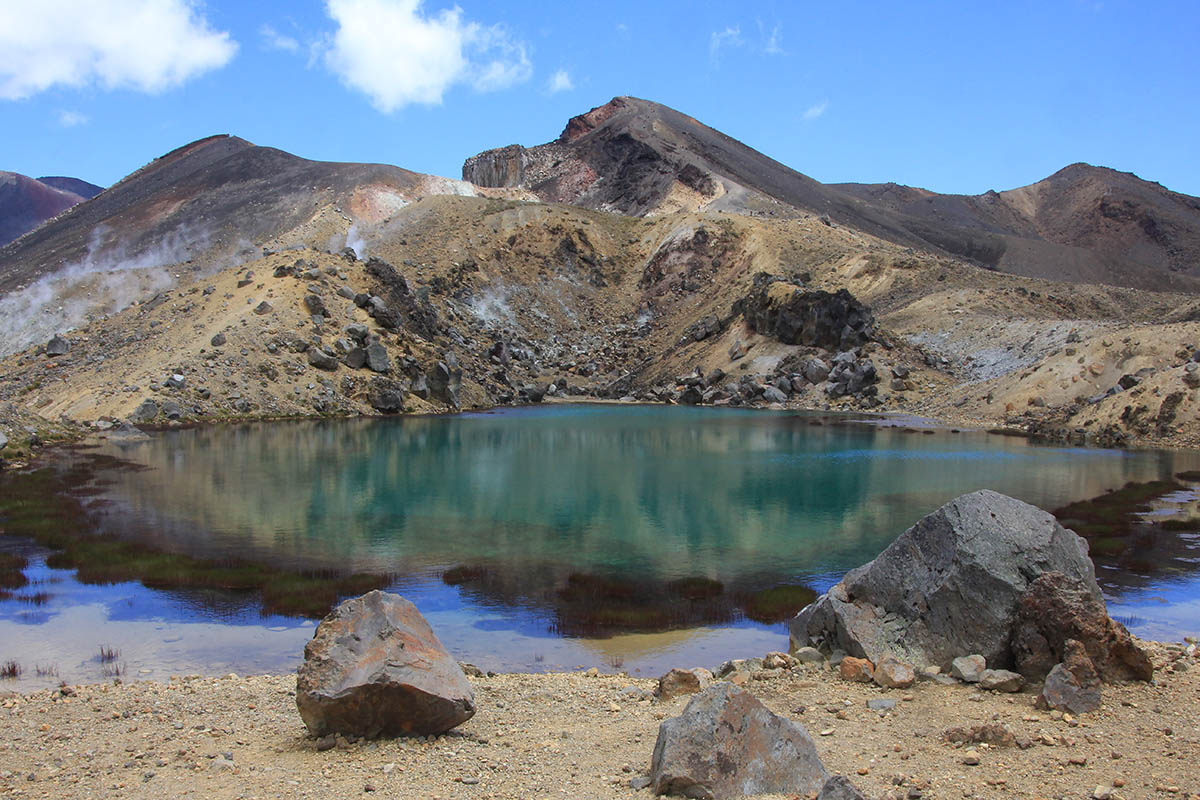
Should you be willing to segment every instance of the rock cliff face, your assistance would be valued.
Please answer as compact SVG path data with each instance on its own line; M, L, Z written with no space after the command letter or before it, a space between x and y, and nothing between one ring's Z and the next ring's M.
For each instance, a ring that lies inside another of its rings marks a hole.
M463 180L485 187L498 188L508 188L523 187L525 179L525 168L528 161L527 151L524 147L514 144L505 147L486 151L467 160L464 164L462 171Z

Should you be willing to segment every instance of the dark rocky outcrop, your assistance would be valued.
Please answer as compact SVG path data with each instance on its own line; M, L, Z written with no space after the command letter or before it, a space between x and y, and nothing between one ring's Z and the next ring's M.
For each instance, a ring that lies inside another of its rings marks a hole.
M437 313L427 297L413 291L405 277L391 264L378 258L372 257L367 260L365 270L379 281L381 296L371 297L365 307L379 325L390 330L406 329L431 342L440 329Z
M1153 666L1147 653L1135 643L1125 627L1109 617L1102 599L1091 592L1090 587L1059 572L1049 572L1033 581L1019 599L1016 626L1013 633L1012 648L1018 672L1031 679L1042 679L1063 657L1067 641L1074 640L1082 643L1092 664L1105 681L1149 680L1153 675Z
M715 800L758 794L806 794L819 792L830 778L817 754L813 741L803 727L774 714L749 693L727 682L721 682L696 695L688 704L681 716L664 721L660 727L651 762L651 787L656 794L668 794Z
M947 670L954 657L980 653L993 668L1006 668L1014 663L1010 642L1016 626L1019 600L1031 583L1044 573L1058 571L1081 583L1102 604L1085 541L1061 526L1049 513L1005 495L985 490L957 497L917 522L873 561L848 572L842 581L795 617L790 628L793 648L805 645L841 650L876 662L889 653L919 667L935 665Z
M759 272L750 292L733 306L732 315L742 314L751 329L787 344L819 347L831 350L855 349L875 337L875 320L870 308L856 299L848 290L842 289L834 293L818 290L811 290L792 284L777 276Z
M298 672L296 700L301 717L312 734L318 736L336 733L370 738L381 735L428 735L442 733L468 720L475 712L473 691L457 662L449 655L414 605L400 596L376 591L342 603L322 621L305 649L305 660Z

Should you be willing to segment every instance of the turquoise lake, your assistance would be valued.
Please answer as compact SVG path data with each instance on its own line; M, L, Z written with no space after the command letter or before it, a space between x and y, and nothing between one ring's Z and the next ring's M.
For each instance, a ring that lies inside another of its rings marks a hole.
M98 451L148 468L97 473L101 528L169 551L204 557L248 559L286 568L387 573L395 590L414 600L453 654L489 670L545 670L593 666L654 675L672 666L714 666L724 659L786 649L788 603L828 588L849 568L870 560L917 519L958 494L986 487L1050 509L1133 482L1167 477L1200 466L1198 454L1034 446L1015 438L903 427L906 423L815 414L643 406L555 405L448 417L269 423L160 432L146 443L105 445ZM45 564L42 550L2 536L0 546L31 557L27 574L43 601L0 600L0 660L19 655L30 664L53 664L64 679L85 680L100 667L92 656L100 644L119 647L129 676L158 677L185 672L254 672L295 667L313 622L262 613L253 597L145 588L136 582L91 587ZM1097 565L1111 612L1145 638L1177 638L1200 627L1200 542L1182 533L1165 564L1139 572Z

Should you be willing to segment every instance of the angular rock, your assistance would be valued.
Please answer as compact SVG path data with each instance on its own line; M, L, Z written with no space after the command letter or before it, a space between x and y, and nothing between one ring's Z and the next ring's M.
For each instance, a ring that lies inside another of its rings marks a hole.
M1070 639L1082 642L1093 664L1104 681L1149 680L1153 675L1153 666L1147 653L1135 643L1125 627L1108 616L1103 599L1086 584L1057 572L1048 572L1034 580L1020 598L1012 647L1017 671L1032 680L1041 679L1063 656L1065 642Z
M383 345L378 342L374 342L366 347L365 354L365 364L370 370L380 373L385 373L391 371L391 362L386 349Z
M9 440L6 434L2 431L0 431L0 450L3 450L8 444Z
M830 777L817 755L813 741L803 727L774 714L750 694L724 681L709 688L692 699L681 716L664 721L660 727L651 762L651 787L655 794L669 794L714 800L760 794L807 794L820 792Z
M372 408L383 413L400 413L404 411L404 402L405 390L403 385L395 381L381 377L375 377L371 381L368 397L368 401Z
M792 654L797 661L801 663L819 663L825 660L823 655L818 649L811 647L805 646L796 649Z
M258 315L265 315L273 311L273 307L268 301L262 301L254 308L254 313Z
M345 364L352 369L358 369L364 366L367 361L367 351L360 347L354 347L345 355Z
M822 787L815 800L867 800L866 796L845 776L838 774L830 777Z
M876 684L884 688L909 688L916 682L915 672L911 666L897 659L889 654L880 659L874 670L873 679Z
M463 374L462 369L448 364L444 361L440 361L428 372L427 377L430 394L433 399L455 406L459 404L458 396ZM541 389L541 395L545 396L545 389ZM540 402L540 398L533 402Z
M768 386L764 388L762 395L764 401L771 403L785 403L787 400L787 395L774 386Z
M810 291L774 276L759 272L749 294L734 304L733 314L741 313L752 330L776 339L782 343L838 349L856 348L875 336L875 321L870 309L853 297L849 291L842 289L835 293L818 290Z
M915 666L937 665L947 669L951 660L963 653L980 653L996 668L1007 668L1013 663L1010 641L1016 619L1018 601L1033 579L1046 572L1059 571L1083 583L1098 597L1099 591L1085 541L1060 525L1051 515L1016 499L986 490L960 496L925 517L895 540L876 560L850 571L837 585L794 617L790 627L792 649L806 645L838 650L876 660L890 653Z
M660 677L656 693L661 700L669 700L687 694L696 694L712 685L714 679L711 672L702 668L687 670L675 668Z
M224 333L218 333L212 337L209 344L214 347L220 347L226 344L227 339Z
M317 295L312 293L308 293L304 297L303 303L310 315L328 316L327 310L322 298Z
M55 334L49 341L44 349L47 356L60 356L68 353L72 343L66 338L59 334Z
M846 655L838 665L839 674L842 679L854 682L872 682L874 674L873 664L868 660Z
M1022 689L1025 683L1024 677L1018 673L1006 670L986 669L980 674L979 687L986 690L1009 693L1015 693Z
M342 603L322 621L305 649L305 660L298 672L296 700L301 717L314 737L333 733L370 738L381 735L430 735L442 733L468 720L475 712L473 691L461 669L438 640L424 618L412 603L397 595L376 591Z
M366 325L358 323L353 323L346 326L344 330L348 337L362 345L366 340L369 334L369 330Z
M327 352L321 348L313 347L307 351L307 359L309 364L319 369L330 371L336 370L338 366L339 362L336 356Z
M410 389L410 393L423 400L428 400L430 397L430 391L428 386L427 379L424 373L419 373L412 378Z
M961 681L969 683L979 683L983 673L987 668L987 663L984 656L977 654L967 656L957 657L952 660L950 669L951 675Z
M135 423L142 422L150 422L158 416L160 410L158 405L153 399L146 399L128 416L129 420Z
M763 657L763 665L764 669L789 669L795 666L799 663L796 658L786 653L776 651L768 653Z
M1100 706L1100 680L1083 644L1075 640L1068 640L1064 647L1064 661L1054 666L1046 677L1042 690L1038 698L1038 706L1079 714L1097 710Z
M818 358L812 358L805 363L804 368L804 377L810 383L815 385L825 382L829 377L831 370L830 366Z

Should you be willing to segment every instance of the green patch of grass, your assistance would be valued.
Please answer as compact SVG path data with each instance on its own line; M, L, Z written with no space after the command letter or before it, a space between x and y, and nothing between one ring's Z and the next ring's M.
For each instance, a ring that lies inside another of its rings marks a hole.
M1200 517L1193 516L1193 517L1178 519L1168 519L1158 523L1164 530L1171 531L1200 531Z
M54 551L46 560L49 567L75 570L81 583L102 584L136 581L155 589L215 589L233 592L259 592L264 614L322 618L342 598L385 587L392 582L391 575L343 574L332 571L296 572L233 559L224 560L204 559L170 552L96 531L88 510L94 503L94 469L139 469L110 457L91 454L62 469L49 468L5 476L0 484L0 517L3 534L31 539ZM16 561L0 561L0 588L6 578L17 589L16 574L25 581Z
M817 593L811 588L801 585L787 585L774 587L749 595L743 603L743 612L747 618L765 624L773 624L789 620L817 598Z

